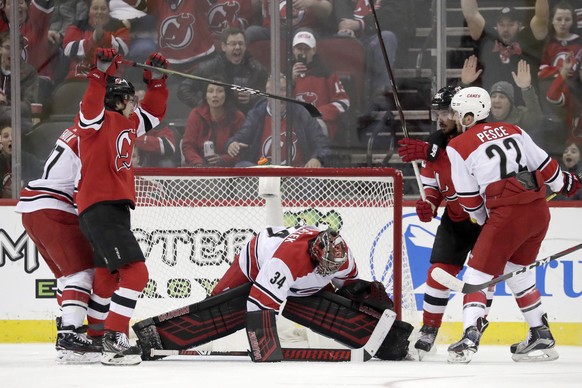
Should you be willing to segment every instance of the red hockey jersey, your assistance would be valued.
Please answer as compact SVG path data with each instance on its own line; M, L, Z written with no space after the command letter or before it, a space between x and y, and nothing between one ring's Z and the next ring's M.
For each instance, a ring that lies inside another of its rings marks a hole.
M210 2L206 0L187 1L183 0L170 1L162 0L148 0L147 5L147 12L156 17L158 38L158 45L162 54L173 64L182 64L191 62L210 54L216 50L208 22L208 13L210 9Z
M77 202L79 214L94 204L102 202L121 202L127 203L133 208L135 204L135 191L134 174L131 162L134 144L137 137L142 135L159 124L165 115L168 92L164 81L151 80L143 101L136 111L127 118L121 114L104 108L105 88L104 74L97 70L93 70L101 79L90 77L89 85L81 103L81 109L76 119L77 123L77 133L80 138L80 154L82 165Z

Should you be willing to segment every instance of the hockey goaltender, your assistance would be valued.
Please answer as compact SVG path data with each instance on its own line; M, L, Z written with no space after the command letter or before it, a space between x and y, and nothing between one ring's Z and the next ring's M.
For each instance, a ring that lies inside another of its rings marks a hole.
M159 359L176 351L188 349L231 334L244 328L249 342L249 355L254 362L275 362L285 360L316 360L339 361L354 359L354 354L362 354L360 362L373 356L385 360L401 360L408 356L409 337L413 328L409 323L394 319L393 304L381 283L359 279L357 266L349 247L341 236L331 229L321 230L312 226L297 227L268 227L250 239L237 256L229 269L214 289L211 296L200 302L140 321L133 326L144 360ZM282 349L277 332L276 315L285 301L281 314L288 319L356 350L339 350L332 352L321 349Z

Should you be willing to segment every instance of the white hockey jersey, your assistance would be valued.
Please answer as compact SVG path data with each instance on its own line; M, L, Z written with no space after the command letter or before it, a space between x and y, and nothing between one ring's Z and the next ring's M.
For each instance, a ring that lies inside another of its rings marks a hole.
M69 129L66 129L61 135L57 141L53 150L45 163L42 177L31 182L21 190L20 198L15 210L20 213L27 213L43 209L54 209L77 214L76 205L74 201L74 195L80 175L81 167L81 162L79 158L79 145L78 136Z
M487 212L484 193L488 185L509 177L520 171L528 171L532 172L539 170L546 184L555 192L559 192L563 185L563 177L558 163L554 160L542 149L535 144L529 135L518 126L501 122L475 125L462 134L452 139L448 144L446 151L451 163L452 179L462 206L481 226L487 218Z
M263 230L249 241L239 255L239 262L240 268L247 278L254 283L249 295L247 306L247 311L256 311L262 309L272 309L277 311L288 296L309 296L319 291L331 282L337 287L342 287L347 280L357 279L358 273L357 266L348 245L347 260L336 273L328 276L322 276L314 272L315 267L309 255L309 241L316 238L320 230L312 226L305 226L299 228L269 227Z

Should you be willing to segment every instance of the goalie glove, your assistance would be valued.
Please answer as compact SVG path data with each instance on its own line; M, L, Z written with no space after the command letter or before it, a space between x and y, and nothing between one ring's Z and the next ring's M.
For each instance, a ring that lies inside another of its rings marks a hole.
M577 192L582 186L582 181L578 175L563 171L564 183L561 192L569 198L574 196Z
M393 310L394 306L393 302L387 294L383 284L377 281L370 282L362 279L358 279L347 284L337 291L337 294L356 302L371 306L380 311L387 309Z
M151 53L145 63L147 65L154 67L166 69L168 68L168 62L166 58L160 53ZM167 75L155 70L145 69L143 75L143 79L146 84L149 84L153 80L166 79Z
M420 160L432 162L436 160L440 152L440 147L435 144L431 144L420 140L405 138L398 141L399 146L398 149L398 153L404 162L409 162L417 160Z
M114 48L97 48L95 52L94 59L95 66L98 70L102 72L107 76L114 77L119 65L123 62L123 58Z

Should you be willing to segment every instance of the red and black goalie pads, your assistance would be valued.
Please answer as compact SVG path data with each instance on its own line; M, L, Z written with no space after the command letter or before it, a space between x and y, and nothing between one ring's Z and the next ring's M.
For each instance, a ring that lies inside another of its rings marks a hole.
M245 284L199 302L185 307L170 311L134 324L132 328L138 337L144 355L148 355L151 348L159 349L176 350L186 349L197 346L228 335L245 328L246 304L252 283Z
M274 310L261 310L247 313L246 322L246 328L250 349L250 356L253 362L278 362L283 360L283 355L276 325L276 314Z
M321 291L316 294L306 297L289 297L282 312L283 316L312 330L317 333L333 339L352 348L359 348L366 344L378 322L381 312L369 305L361 303L327 291ZM408 354L408 339L413 329L412 325L402 321L396 320L389 333L376 355L377 358L392 360L402 359Z

